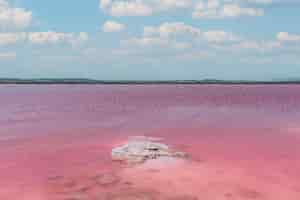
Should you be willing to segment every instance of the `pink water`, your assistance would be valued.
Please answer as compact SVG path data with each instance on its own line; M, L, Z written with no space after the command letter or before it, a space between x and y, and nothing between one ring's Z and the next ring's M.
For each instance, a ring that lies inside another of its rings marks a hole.
M162 199L237 200L241 199L300 200L300 85L255 85L250 86L194 85L175 85L121 86L117 85L95 86L67 86L23 86L1 85L0 90L0 200L101 200L118 199L129 200ZM145 166L129 168L111 161L110 156L111 148L124 141L130 136L138 135L162 137L166 143L191 155L191 160L173 165L156 168L152 166ZM118 179L108 184L98 184L94 180L104 174L111 174Z

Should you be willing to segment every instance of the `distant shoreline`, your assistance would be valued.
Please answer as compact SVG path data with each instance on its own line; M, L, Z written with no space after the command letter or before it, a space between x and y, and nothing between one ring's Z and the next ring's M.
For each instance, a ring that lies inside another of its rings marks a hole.
M86 79L0 79L0 84L5 85L3 84L9 85L7 84L14 85L56 85L54 84L61 85L80 85L78 84L87 85L151 85L158 84L156 85L170 84L187 85L208 84L241 85L246 85L269 84L300 84L300 80L294 80L272 81L253 81L243 80L239 81L227 80L212 80L208 79L202 80L178 80L156 81L114 81Z

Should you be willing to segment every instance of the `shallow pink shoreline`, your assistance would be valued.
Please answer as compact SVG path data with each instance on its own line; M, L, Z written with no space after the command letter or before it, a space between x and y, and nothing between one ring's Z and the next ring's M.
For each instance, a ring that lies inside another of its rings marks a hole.
M0 157L0 199L18 200L21 196L26 200L60 199L62 187L59 182L52 183L53 179L63 177L64 181L73 180L81 187L91 184L89 178L104 173L113 172L132 184L129 190L146 190L159 192L161 196L170 196L173 190L180 188L182 194L187 194L206 199L280 199L298 200L300 196L300 134L298 126L300 117L300 86L292 85L288 86L128 86L40 86L4 87L0 88L0 109L5 115L0 115L0 142L1 146ZM138 176L132 176L137 171L130 169L124 169L117 163L112 163L110 159L110 149L131 135L147 135L165 138L166 142L191 154L193 163L171 169L176 176L169 177L162 168L157 172L141 171ZM98 193L126 193L126 187L120 183L113 188L96 186L85 192L92 196ZM149 176L153 177L151 181L145 181Z

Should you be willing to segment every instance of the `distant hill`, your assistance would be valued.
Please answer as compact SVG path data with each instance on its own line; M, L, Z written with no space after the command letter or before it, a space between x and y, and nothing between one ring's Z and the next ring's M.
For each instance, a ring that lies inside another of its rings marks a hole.
M36 79L20 79L4 78L0 78L0 84L89 84L98 83L98 81L90 79L60 79L54 78Z
M239 80L222 80L214 79L192 80L169 80L161 81L151 80L147 81L141 80L105 80L83 79L79 78L63 79L52 78L38 79L24 79L4 78L0 78L0 84L300 84L300 79L295 79L264 81Z

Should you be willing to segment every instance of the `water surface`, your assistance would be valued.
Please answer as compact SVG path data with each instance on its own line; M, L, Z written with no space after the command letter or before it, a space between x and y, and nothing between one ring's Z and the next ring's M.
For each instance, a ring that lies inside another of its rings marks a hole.
M188 199L227 200L245 199L296 200L300 198L300 85L139 85L18 85L1 85L0 93L0 199L23 200L99 199L142 199L145 194L150 199ZM150 168L128 168L110 160L110 149L124 141L129 137L138 135L162 137L166 143L190 154L193 161L155 170ZM94 180L107 174L116 179L108 184L102 184Z

